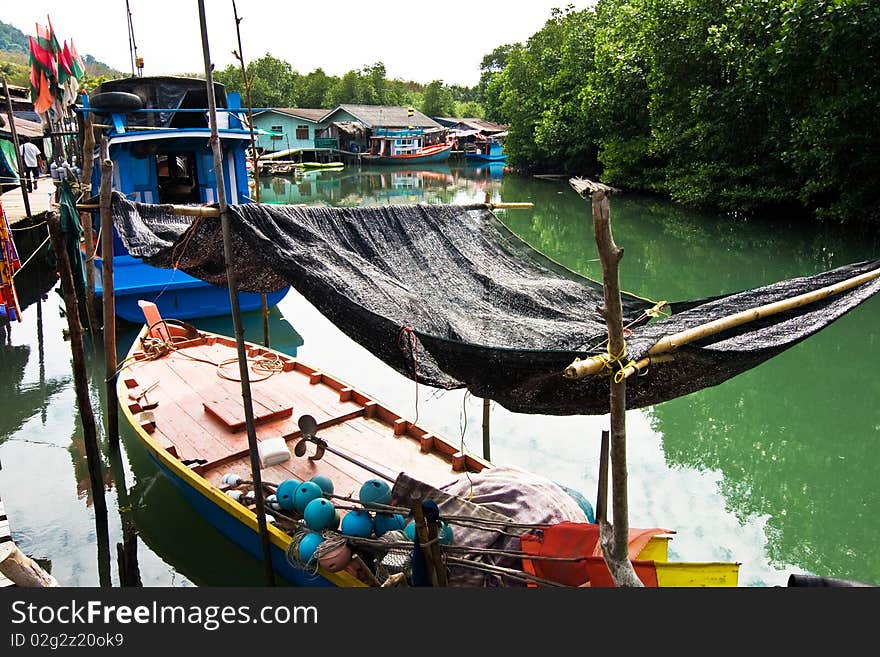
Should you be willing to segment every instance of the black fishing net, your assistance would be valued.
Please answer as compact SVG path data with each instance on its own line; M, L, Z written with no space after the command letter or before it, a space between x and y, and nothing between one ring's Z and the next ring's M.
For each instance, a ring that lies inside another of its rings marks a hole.
M492 399L513 412L563 415L608 413L608 376L592 376L574 381L562 376L572 360L606 352L606 327L596 308L602 303L602 285L565 269L521 241L489 211L479 206L409 205L351 208L247 204L230 206L236 272L242 291L272 291L291 285L345 333L402 374L430 386L447 389L467 387L475 396ZM652 364L644 374L627 379L627 408L648 406L718 384L761 363L820 330L880 290L880 279L875 278L850 290L707 337L679 348L671 361ZM226 285L220 220L175 216L169 206L135 204L114 193L114 223L130 253L157 267L174 267L217 285ZM790 298L831 285L880 267L880 261L865 261L808 277L792 279L723 297L671 303L671 317L653 318L654 302L629 295L623 296L624 323L629 326L626 359L640 360L660 338L758 306Z

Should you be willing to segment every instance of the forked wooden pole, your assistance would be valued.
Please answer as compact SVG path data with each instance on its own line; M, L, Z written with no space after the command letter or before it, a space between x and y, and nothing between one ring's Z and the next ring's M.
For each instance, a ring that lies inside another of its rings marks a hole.
M626 446L626 379L622 377L610 377L610 395L612 506L613 526L606 521L599 521L601 546L605 560L616 587L639 587L644 586L636 574L628 555L629 518L628 513L628 480ZM608 334L608 353L618 359L625 357L626 349L623 330L622 304L619 280L619 264L624 251L614 243L611 227L609 196L615 189L599 183L578 179L577 183L572 180L572 186L582 196L591 199L594 232L603 272L604 305L599 309L606 322Z
M248 365L240 310L237 291L238 287L233 265L234 258L225 189L225 180L221 146L218 132L216 114L216 104L206 23L204 0L198 0L199 13L207 92L213 161L223 238L226 271L238 356L242 393L242 400L246 423L252 475L251 479L257 492L263 490L251 392ZM258 528L262 549L263 562L266 580L269 586L275 586L275 579L271 556L271 546L266 518L264 494L255 495Z
M80 218L83 228L86 256L84 261L86 277L86 302L90 328L94 329L97 325L94 317L96 313L95 296L95 272L94 257L96 252L93 231L92 213L88 211L80 211ZM91 192L91 182L94 160L94 134L92 124L91 115L87 113L83 119L83 125L84 137L82 147L82 157L81 190L88 196Z

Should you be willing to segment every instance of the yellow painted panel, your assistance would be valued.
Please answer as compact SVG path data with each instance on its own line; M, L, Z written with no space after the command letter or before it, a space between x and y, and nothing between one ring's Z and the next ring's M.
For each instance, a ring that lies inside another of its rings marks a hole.
M652 536L648 543L637 556L635 560L650 561L655 561L664 562L668 560L668 548L669 536Z
M739 563L711 562L655 562L659 587L734 587L738 586Z

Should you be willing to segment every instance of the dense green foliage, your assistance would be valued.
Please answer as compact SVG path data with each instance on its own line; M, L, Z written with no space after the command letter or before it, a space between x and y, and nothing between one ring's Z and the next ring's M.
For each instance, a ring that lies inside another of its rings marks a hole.
M528 168L600 176L608 184L669 194L677 202L741 212L772 209L810 213L834 221L880 221L880 2L868 0L601 0L592 8L555 10L545 25L524 44L501 45L483 59L479 91L489 119L511 124L507 149L512 163Z
M455 116L482 117L484 112L479 102L477 90L455 85L446 85L438 79L426 85L399 79L388 79L384 64L379 62L361 69L353 69L338 77L329 75L320 68L306 74L300 74L287 62L267 54L248 63L246 68L250 86L253 107L277 107L332 108L343 103L406 106L415 107L430 116ZM240 64L234 64L214 73L215 80L224 84L229 91L245 92Z

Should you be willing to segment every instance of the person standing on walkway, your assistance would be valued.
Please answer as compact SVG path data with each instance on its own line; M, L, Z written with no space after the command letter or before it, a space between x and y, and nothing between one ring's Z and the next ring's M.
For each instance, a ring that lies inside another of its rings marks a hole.
M37 182L40 174L39 165L39 159L41 156L39 149L26 137L20 147L21 154L25 169L25 173L28 193L37 189Z

